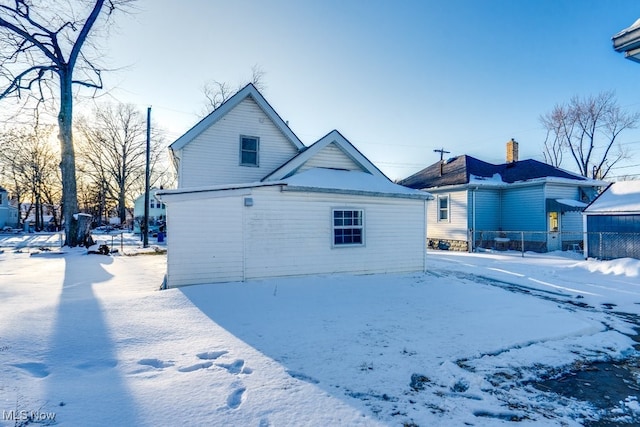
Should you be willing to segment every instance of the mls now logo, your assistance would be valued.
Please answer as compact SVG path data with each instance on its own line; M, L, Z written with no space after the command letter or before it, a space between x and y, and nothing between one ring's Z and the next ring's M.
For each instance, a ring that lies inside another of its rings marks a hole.
M15 410L8 411L2 410L2 421L29 421L34 422L51 421L55 421L56 413L54 412L29 411L25 410L16 411Z

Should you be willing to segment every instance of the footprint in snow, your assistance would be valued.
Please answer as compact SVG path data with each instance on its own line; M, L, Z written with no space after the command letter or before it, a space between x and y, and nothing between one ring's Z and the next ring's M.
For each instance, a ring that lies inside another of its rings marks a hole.
M196 355L199 359L204 360L213 360L217 359L223 355L227 354L229 352L224 350L222 351L215 351L200 353Z
M174 365L174 363L170 361L166 362L159 359L150 358L148 359L142 359L138 361L138 365L149 366L158 369L162 369L168 367L170 367Z
M99 371L104 369L108 369L116 367L118 363L118 361L114 359L99 359L97 360L91 360L80 363L75 366L76 368L87 371Z
M254 371L250 368L245 366L245 363L243 359L238 359L233 362L229 364L218 363L217 366L221 367L225 369L232 374L239 374L241 373L246 374L250 374Z
M202 369L206 369L212 366L214 362L205 362L201 363L198 363L194 365L189 366L180 368L177 370L180 372L191 372Z
M244 387L240 387L235 390L228 396L227 400L227 404L230 409L237 409L242 403L244 399L246 388Z
M25 371L34 377L41 378L47 377L50 373L46 365L41 363L35 362L28 362L24 363L13 364L12 366L19 368Z

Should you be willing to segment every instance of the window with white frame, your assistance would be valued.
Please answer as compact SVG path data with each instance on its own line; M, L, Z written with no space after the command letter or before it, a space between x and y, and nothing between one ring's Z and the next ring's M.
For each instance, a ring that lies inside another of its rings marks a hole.
M437 197L438 217L438 222L449 222L450 218L450 210L449 195L440 195Z
M240 166L259 166L259 138L251 136L244 136L240 135Z
M361 209L332 209L333 223L333 246L360 245L364 245L364 211Z

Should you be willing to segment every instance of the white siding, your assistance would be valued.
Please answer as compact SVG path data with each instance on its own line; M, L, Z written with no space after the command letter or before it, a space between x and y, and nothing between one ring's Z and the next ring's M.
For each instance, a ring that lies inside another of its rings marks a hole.
M467 189L460 191L440 192L434 191L430 191L434 196L433 200L428 201L427 206L427 223L429 228L428 237L432 239L445 239L467 241L468 237L467 231L468 223L467 225L468 212ZM449 221L438 221L438 196L445 196L449 194Z
M331 143L318 152L310 159L306 163L300 167L298 173L312 168L327 168L362 171L363 169L341 150L335 143Z
M253 190L254 206L245 208L247 241L246 252L246 279L312 274L353 273L358 274L416 271L424 269L425 238L424 231L424 201L391 198L296 192L280 192L278 188L271 187ZM365 244L361 246L332 247L332 208L364 209Z
M213 185L244 183L258 181L298 153L296 148L278 129L252 98L248 97L217 122L199 135L182 149L180 167L179 187L183 188ZM259 137L259 167L240 166L240 135Z
M425 254L425 204L424 200L286 191L281 191L279 186L252 188L250 196L242 195L194 200L176 200L173 204L167 199L169 216L168 286L172 287L185 285L300 275L341 273L360 274L420 271L424 270ZM365 244L361 246L333 247L332 208L363 209ZM253 206L244 206L243 197L252 197ZM214 212L214 215L198 215L198 212Z
M242 240L243 234L242 209L243 197L234 196L209 199L187 200L168 204L167 228L170 241L167 257L167 279L170 287L207 283L231 281L239 281L243 279L243 253ZM201 214L207 212L206 216Z

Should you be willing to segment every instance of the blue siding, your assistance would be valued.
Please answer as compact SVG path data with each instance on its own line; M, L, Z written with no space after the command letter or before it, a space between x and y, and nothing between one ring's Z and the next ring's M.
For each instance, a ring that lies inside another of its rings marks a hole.
M503 193L502 206L502 229L510 231L546 231L546 204L542 185L533 187L520 187L505 189Z
M501 226L500 210L501 202L500 190L494 189L469 190L468 211L468 220L469 228L473 228L474 220L474 214L473 210L474 204L474 192L475 194L475 229L480 231L485 230L498 230Z

